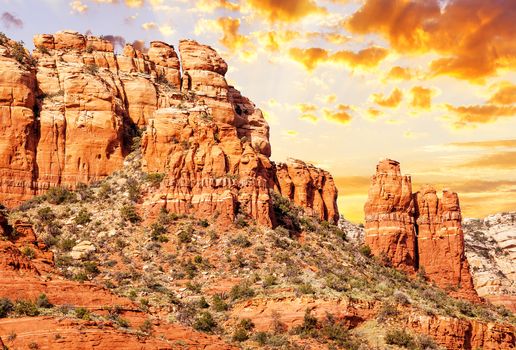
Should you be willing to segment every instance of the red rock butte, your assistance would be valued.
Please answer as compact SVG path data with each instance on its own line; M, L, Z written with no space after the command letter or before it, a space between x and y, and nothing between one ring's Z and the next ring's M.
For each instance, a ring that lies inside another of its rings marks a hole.
M141 133L140 143L135 147L141 151L143 170L150 173L162 173L166 175L159 190L145 199L144 206L152 210L165 207L175 212L191 214L201 218L215 218L219 224L232 223L238 212L270 227L276 223L271 201L271 191L278 191L319 219L336 222L339 218L336 187L330 174L300 161L290 161L285 164L274 164L270 159L269 127L260 109L226 82L227 63L210 47L188 39L179 42L180 59L173 46L163 42L152 41L146 54L126 44L121 55L115 55L113 45L107 40L70 31L62 31L53 35L43 34L34 36L35 49L31 57L12 40L0 46L0 202L12 207L55 186L74 188L80 183L89 183L101 180L122 167L126 158L134 149L137 132Z
M451 295L472 300L480 300L475 290L464 250L464 236L461 225L462 217L457 193L444 191L440 200L432 186L426 186L416 193L412 192L411 176L401 174L399 162L387 159L379 162L368 193L368 199L364 207L365 213L365 240L374 255L380 257L385 263L409 273L421 272L431 281L443 288L450 290Z

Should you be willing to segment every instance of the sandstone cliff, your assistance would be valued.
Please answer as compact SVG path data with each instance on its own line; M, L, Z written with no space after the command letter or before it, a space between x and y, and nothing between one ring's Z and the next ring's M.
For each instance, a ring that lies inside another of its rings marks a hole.
M491 215L483 219L465 219L464 224L466 255L470 263L475 287L479 295L496 304L502 304L514 312L516 307L516 212Z
M432 281L443 288L450 290L450 294L473 300L478 300L473 284L464 250L464 236L461 224L462 218L457 194L445 190L441 199L437 197L436 190L429 186L425 187L416 193L412 193L411 176L401 176L399 162L387 159L378 164L365 206L365 241L375 255L379 256L384 262L410 273L419 271Z
M92 183L105 178L122 167L124 160L136 147L143 155L142 167L146 172L165 174L163 185L144 202L149 211L165 207L178 213L193 214L201 218L214 218L223 225L233 222L238 213L268 227L275 223L270 192L276 189L306 208L306 213L324 220L337 222L336 189L329 173L300 162L290 167L291 179L286 179L283 165L276 168L270 160L269 127L260 110L248 99L226 82L227 63L210 47L187 39L179 43L180 59L173 46L159 41L152 42L146 54L127 44L121 55L115 55L112 44L108 40L63 30L53 35L43 34L34 36L35 52L31 55L19 44L4 38L0 43L0 137L0 202L12 207L55 186L74 188L80 183ZM285 187L287 180L295 183L292 190ZM304 173L294 174L301 167ZM140 146L134 141L141 138Z

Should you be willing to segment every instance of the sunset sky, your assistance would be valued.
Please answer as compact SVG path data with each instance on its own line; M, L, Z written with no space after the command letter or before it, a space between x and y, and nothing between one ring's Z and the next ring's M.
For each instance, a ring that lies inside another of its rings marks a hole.
M32 48L32 36L37 33L52 33L66 28L95 35L110 35L120 44L125 42L161 40L177 46L179 39L190 38L215 47L230 65L227 80L255 102L265 113L271 127L272 159L278 162L290 157L306 160L332 172L339 189L339 209L345 217L355 222L363 222L363 208L371 176L379 159L387 157L401 162L403 172L412 175L415 191L424 183L433 183L438 191L447 188L459 192L464 217L477 217L501 211L516 211L516 0L506 0L240 0L0 0L0 31L17 40L22 40Z

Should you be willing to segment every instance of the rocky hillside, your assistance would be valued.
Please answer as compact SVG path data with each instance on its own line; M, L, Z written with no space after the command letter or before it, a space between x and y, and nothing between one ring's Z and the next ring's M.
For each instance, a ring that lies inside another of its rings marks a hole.
M483 219L464 219L466 254L470 263L475 287L479 295L495 303L503 304L513 311L516 311L516 213L502 213L489 216Z
M90 187L82 186L73 192L59 187L24 203L18 209L3 212L9 215L9 221L2 220L3 231L0 300L0 337L7 348L52 349L56 346L77 349L122 347L152 349L219 349L242 348L295 349L477 349L512 349L515 341L513 315L504 308L467 302L449 297L446 292L428 283L424 276L411 276L389 267L372 257L367 247L348 242L347 231L304 214L303 209L275 194L272 206L277 218L283 225L272 229L242 218L233 225L223 228L209 221L174 213L163 208L156 217L148 216L144 206L144 198L160 190L159 179L141 171L141 155L137 151L127 157L124 168Z
M279 165L270 160L269 128L260 110L226 82L227 63L210 47L186 39L179 43L179 56L171 45L153 41L146 53L126 45L122 55L115 55L110 41L67 31L34 37L35 51L31 54L20 44L0 35L0 201L7 206L0 209L0 347L15 349L239 349L478 349L514 349L514 315L506 308L481 301L474 289L465 255L458 195L446 192L440 200L431 188L412 194L410 178L401 175L398 163L390 160L380 163L373 181L366 210L365 245L354 243L363 231L341 219L336 205L337 192L330 173L295 159Z

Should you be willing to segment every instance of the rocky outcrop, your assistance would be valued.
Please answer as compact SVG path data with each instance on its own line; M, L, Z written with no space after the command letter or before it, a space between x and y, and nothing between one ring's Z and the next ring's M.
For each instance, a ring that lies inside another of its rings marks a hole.
M154 40L146 54L126 44L121 55L115 55L112 43L104 39L68 31L34 36L35 51L31 57L12 41L0 42L0 121L0 201L11 206L56 186L73 188L80 183L89 183L101 180L122 167L126 156L138 146L134 137L141 133L142 166L145 171L165 174L165 179L159 190L146 199L145 207L154 210L164 206L172 211L195 215L202 218L215 217L220 224L230 224L238 214L270 227L274 222L270 192L281 187L277 185L275 168L270 159L269 127L260 110L237 90L226 82L227 63L211 47L189 40L179 41L180 60L172 45ZM338 221L338 211L335 204L336 189L329 173L305 165L308 176L305 180L290 174L296 190L291 192L298 204L305 207L306 213L324 220ZM308 198L302 199L304 190Z
M308 214L316 217L325 218L333 223L337 223L339 219L339 214L337 206L337 200L338 194L332 177L330 173L315 167L300 160L292 159L288 159L286 163L280 163L276 165L275 170L277 187L277 191L283 196L289 199L297 205L304 208Z
M412 197L412 186L410 176L401 176L399 162L391 160L383 160L377 165L376 172L372 179L365 208L365 241L375 255L381 256L382 260L397 268L413 273L417 264L415 234L414 203Z
M475 291L467 260L464 251L464 236L461 224L462 219L460 210L458 194L444 190L442 199L438 198L434 188L427 186L413 194L410 176L401 176L399 162L387 159L378 164L376 173L373 177L368 199L365 205L365 241L370 247L374 255L378 256L387 264L410 273L418 271L423 272L426 277L441 287L449 290L452 295L472 300L479 300Z
M516 312L516 213L502 213L491 215L483 219L464 219L464 226L466 255L470 264L475 288L480 296L485 298L495 304L503 305L514 312Z
M486 323L473 320L466 320L455 318L439 316L415 315L410 315L408 321L408 326L417 332L426 334L435 339L438 344L449 350L476 349L492 350L505 349L513 349L515 345L514 327L508 324L492 323Z

